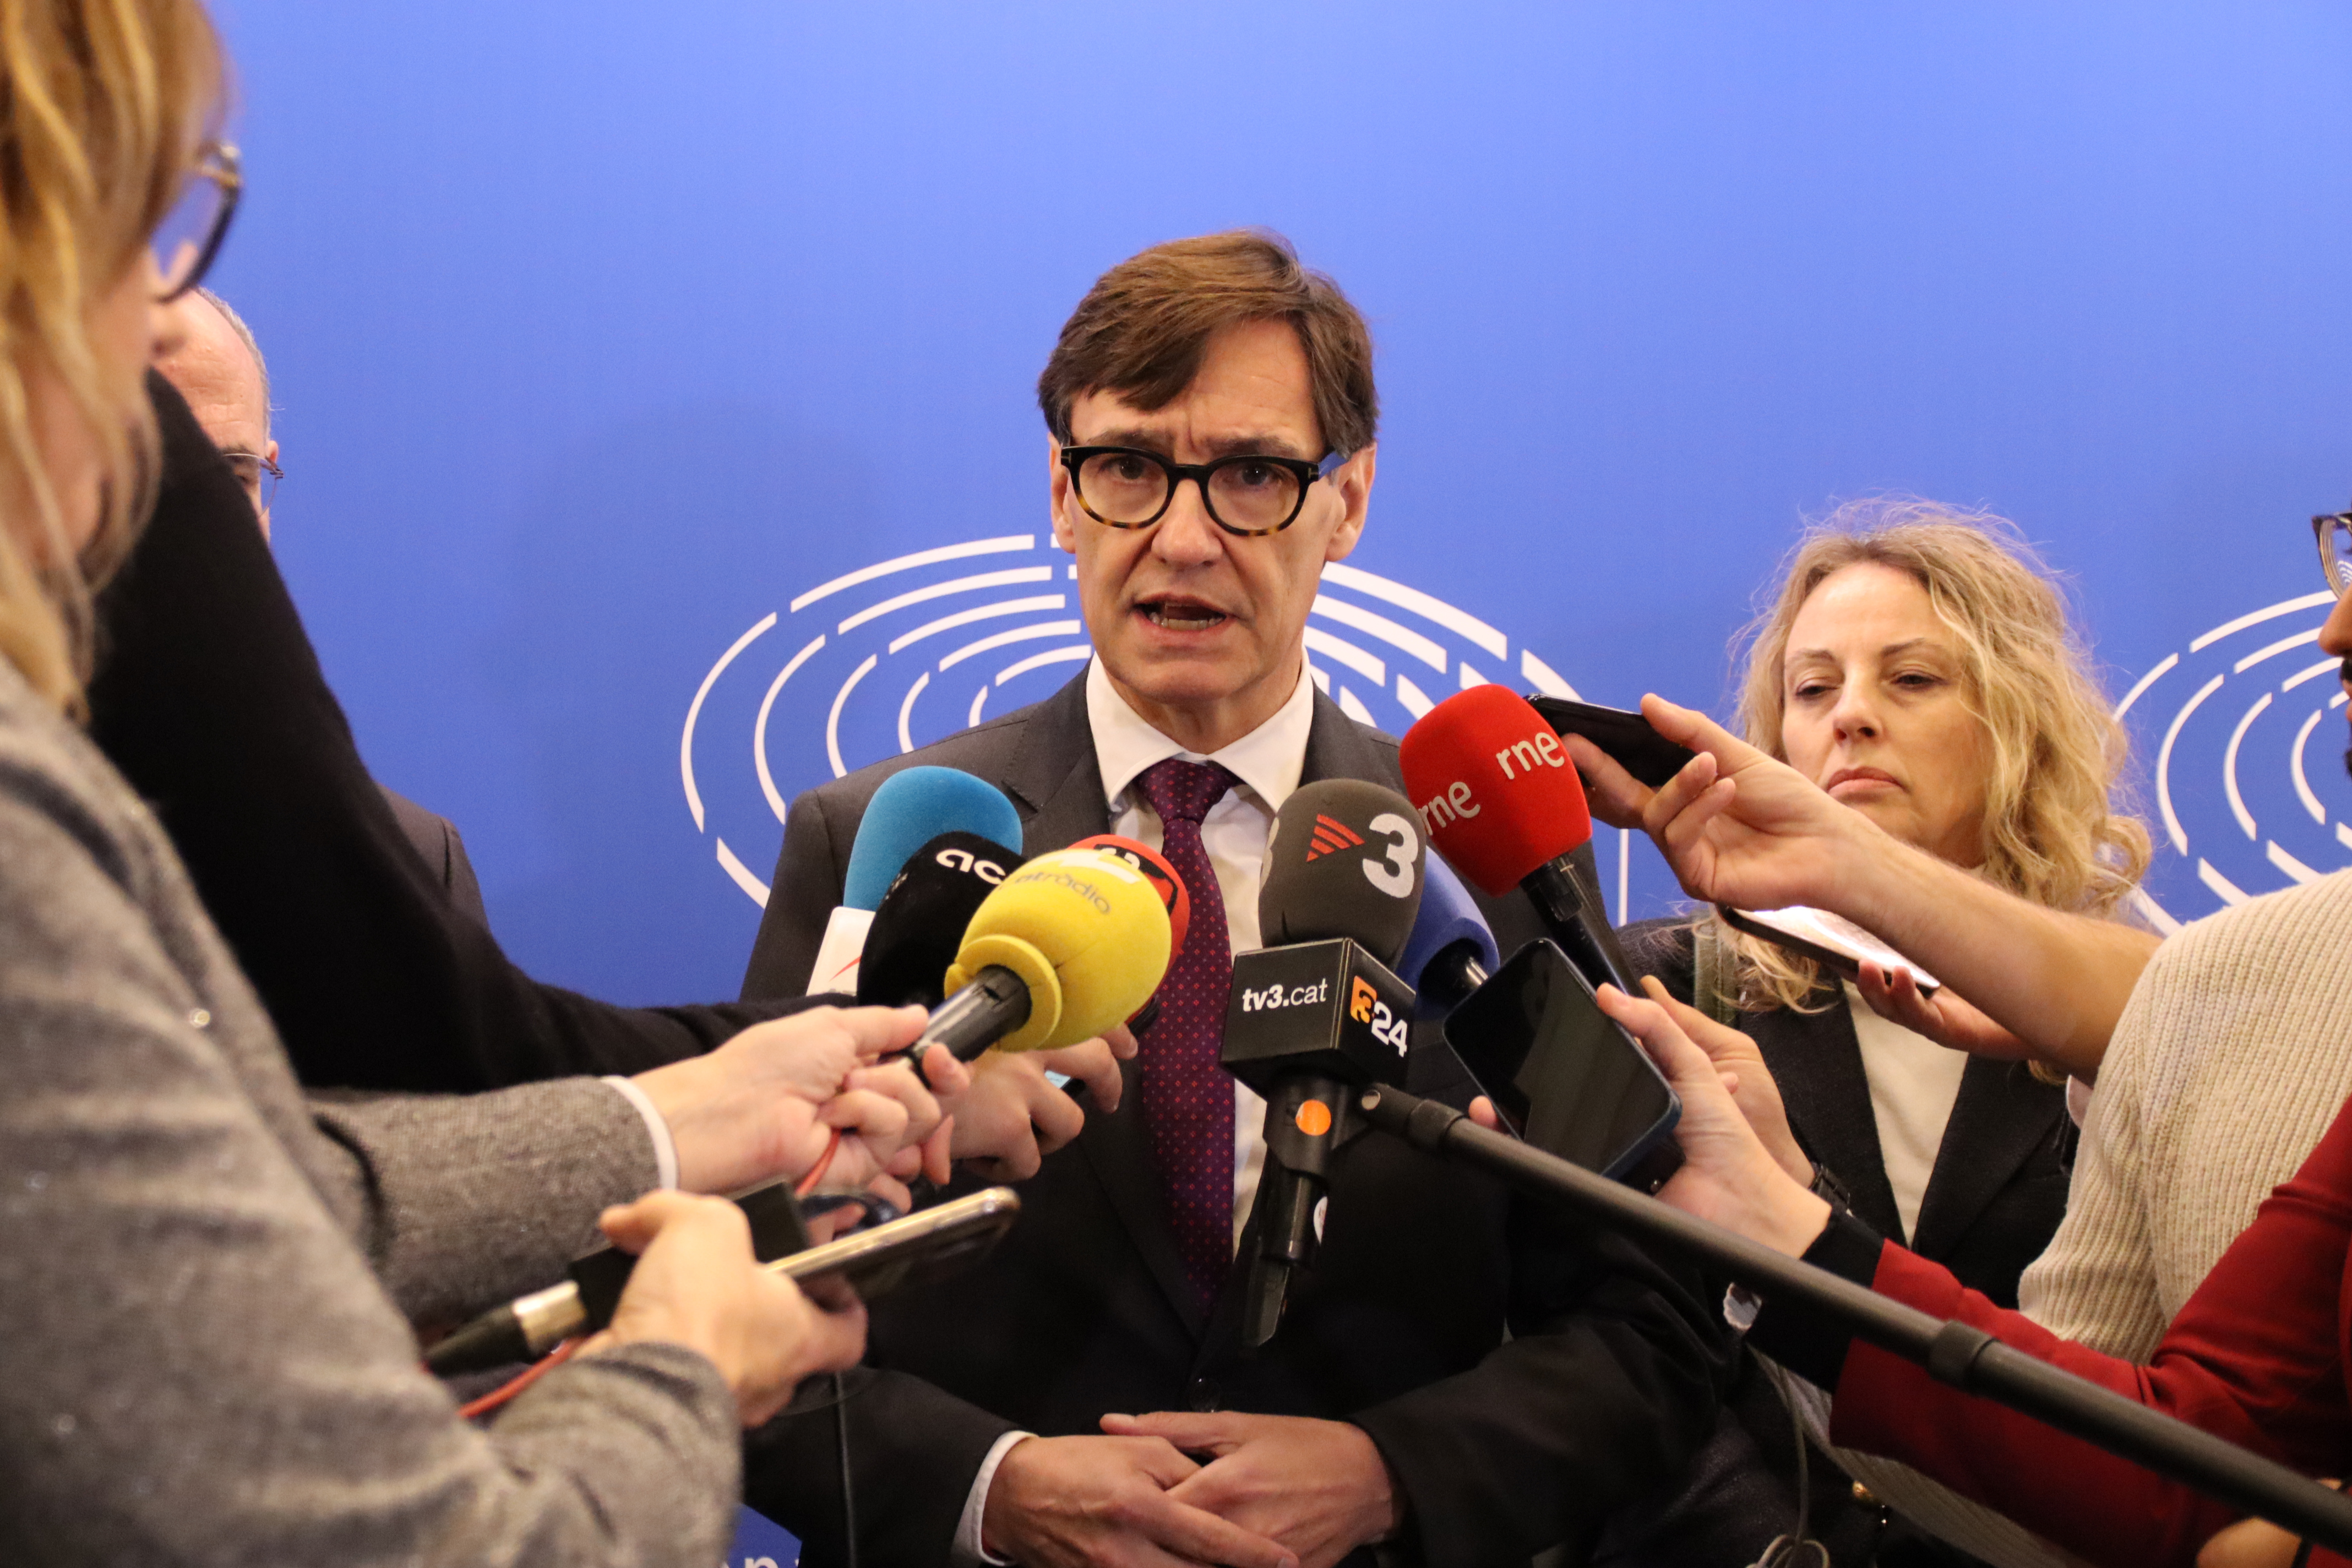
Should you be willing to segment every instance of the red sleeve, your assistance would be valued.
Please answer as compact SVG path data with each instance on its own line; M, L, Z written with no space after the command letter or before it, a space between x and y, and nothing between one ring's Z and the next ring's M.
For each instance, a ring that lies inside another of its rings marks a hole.
M2151 1364L2143 1368L2059 1340L2024 1317L1962 1289L1948 1271L1891 1244L1882 1251L1874 1288L1938 1317L1958 1317L2016 1348L2109 1389L2310 1474L2342 1477L2352 1465L2352 1437L2340 1338L2352 1218L2352 1107L2347 1107L2294 1178L2275 1191L2172 1323ZM2190 1565L2201 1542L2237 1517L2235 1510L2022 1415L1933 1381L1924 1370L1856 1341L1837 1385L1832 1436L1837 1443L1900 1459L2095 1563Z

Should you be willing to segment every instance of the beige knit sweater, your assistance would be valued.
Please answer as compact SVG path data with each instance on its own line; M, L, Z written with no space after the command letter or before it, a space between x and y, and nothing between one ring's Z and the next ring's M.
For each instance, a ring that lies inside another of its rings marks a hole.
M2021 1307L2057 1334L2121 1359L2147 1361L2171 1321L2273 1189L2300 1167L2352 1093L2352 870L2239 905L2186 928L2160 947L2132 994L2105 1056L2085 1121L2066 1216L2050 1247L2021 1278ZM2005 1568L2048 1568L2065 1560L2003 1517L1966 1501L1900 1465L1841 1451L1847 1468L1887 1502L1956 1544Z

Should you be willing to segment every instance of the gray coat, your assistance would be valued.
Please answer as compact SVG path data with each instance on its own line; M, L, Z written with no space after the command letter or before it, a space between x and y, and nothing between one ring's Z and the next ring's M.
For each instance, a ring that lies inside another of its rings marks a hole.
M592 1235L594 1213L653 1184L653 1159L634 1110L604 1085L573 1079L455 1100L382 1097L306 1103L268 1023L152 816L83 737L43 707L0 661L0 1560L21 1564L686 1564L709 1568L727 1542L739 1467L734 1405L712 1365L680 1346L641 1345L555 1371L483 1433L457 1420L449 1394L422 1372L408 1319L450 1318L549 1281Z

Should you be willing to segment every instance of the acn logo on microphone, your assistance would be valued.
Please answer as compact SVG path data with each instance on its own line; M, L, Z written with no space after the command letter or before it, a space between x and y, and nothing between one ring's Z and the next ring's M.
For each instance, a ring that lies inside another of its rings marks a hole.
M1318 813L1306 858L1310 863L1328 854L1337 853L1350 847L1361 847L1366 841L1344 824L1327 815Z
M967 850L951 847L940 850L935 858L937 863L949 869L975 876L982 882L992 886L1000 885L1007 873L1003 867L992 861L977 858Z

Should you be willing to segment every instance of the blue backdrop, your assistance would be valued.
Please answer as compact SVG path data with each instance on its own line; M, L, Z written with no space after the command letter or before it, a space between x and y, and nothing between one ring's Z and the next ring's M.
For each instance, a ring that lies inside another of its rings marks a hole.
M1722 710L1728 637L1804 514L1882 489L1989 505L2015 517L2072 575L2116 695L2172 658L2130 710L2164 853L2154 890L2178 917L2352 861L2352 803L2308 641L2317 581L2305 518L2347 499L2352 163L2339 97L2352 16L2328 5L775 5L222 0L242 79L250 197L217 279L270 353L288 476L277 503L278 553L373 766L464 828L501 937L537 973L626 1001L732 994L781 831L772 802L848 765L1045 691L1073 670L1066 583L1045 542L1045 442L1030 389L1058 324L1095 274L1151 241L1237 224L1274 225L1342 281L1375 323L1386 412L1381 475L1356 582L1334 584L1318 662L1384 724L1473 674L1530 685L1528 654L1591 699L1625 703L1652 687ZM997 546L805 595L865 566L990 540ZM1630 912L1663 909L1673 886L1636 845Z

